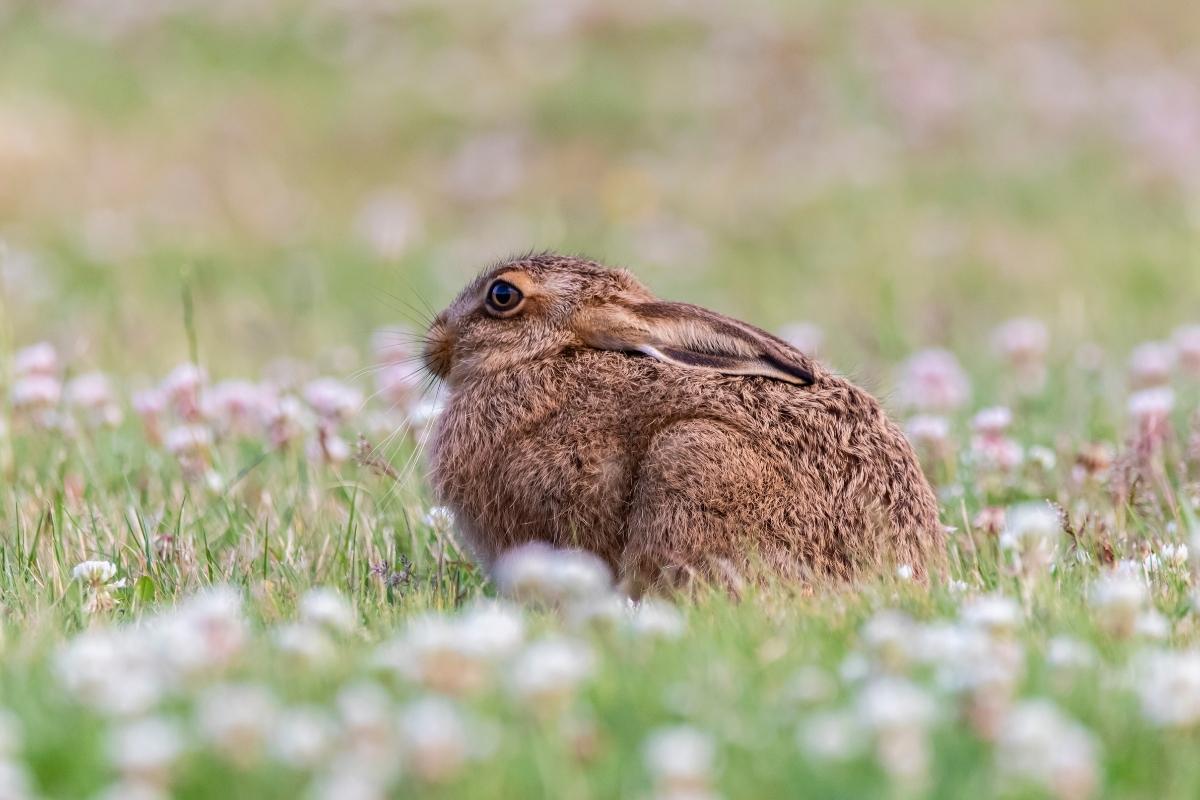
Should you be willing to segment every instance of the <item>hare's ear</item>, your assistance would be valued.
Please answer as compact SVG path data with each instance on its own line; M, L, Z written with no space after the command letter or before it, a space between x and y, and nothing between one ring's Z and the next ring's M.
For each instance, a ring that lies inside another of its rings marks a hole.
M814 383L814 366L808 358L784 342L757 328L696 306L681 303L649 302L626 305L606 304L587 308L577 314L574 327L582 342L591 348L641 353L667 363L729 375L761 376L802 386Z

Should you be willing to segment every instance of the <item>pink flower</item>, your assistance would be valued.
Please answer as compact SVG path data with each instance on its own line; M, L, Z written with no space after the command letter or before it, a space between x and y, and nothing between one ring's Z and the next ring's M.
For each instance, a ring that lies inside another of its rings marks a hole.
M16 353L13 361L12 370L15 376L19 377L40 376L56 376L60 368L56 349L50 343L42 342L22 349Z
M94 372L81 375L71 380L66 387L66 396L68 403L82 413L88 423L94 425L107 425L114 426L120 424L123 416L120 408L117 404L109 379L102 373Z
M1135 348L1130 359L1131 382L1134 387L1141 389L1169 384L1175 360L1174 348L1167 342L1147 342Z
M219 382L202 396L204 416L212 421L220 431L241 435L247 435L258 432L265 422L274 403L274 393L261 385L241 380L231 380Z
M1183 326L1176 330L1172 339L1178 360L1179 368L1192 377L1200 377L1200 324Z
M1033 393L1041 390L1045 384L1046 370L1045 361L1049 343L1049 334L1044 323L1033 318L1018 318L1007 321L996 329L992 336L993 346L1005 359L1018 377L1020 388L1027 393Z
M1001 436L975 436L972 441L972 454L977 464L984 469L1001 472L1010 472L1019 467L1024 458L1024 451L1020 444L1009 438Z
M213 439L211 432L207 428L196 425L188 425L174 428L168 432L165 441L168 451L180 458L205 454L212 447Z
M978 412L972 420L973 430L981 436L1000 436L1010 427L1013 419L1012 412L1006 407L998 406L984 409Z
M161 389L166 400L174 409L180 418L189 421L197 421L201 416L201 391L207 380L207 375L203 369L191 363L183 363L174 368L163 381Z
M909 407L931 411L951 411L960 407L968 400L970 393L969 381L954 355L943 349L928 349L914 354L905 362L899 392L902 402Z
M265 422L269 439L274 448L280 449L301 436L309 426L311 415L295 397L285 396L276 400L266 411Z
M333 421L345 419L357 412L362 404L362 396L360 392L333 378L320 378L309 382L304 388L304 398L317 414L324 419Z
M54 408L59 404L62 394L62 385L58 378L47 375L34 373L17 379L10 392L10 397L13 407L18 410L46 410Z
M1168 387L1156 387L1137 392L1130 397L1128 403L1129 413L1137 428L1137 435L1143 444L1154 446L1165 442L1170 430L1170 416L1175 404L1175 393Z
M380 367L375 374L375 380L379 396L393 406L407 407L417 394L423 378L422 371L412 364L390 364Z
M166 397L160 390L153 389L135 392L132 398L132 407L141 420L148 440L156 444L161 443L162 439L161 419L166 409Z

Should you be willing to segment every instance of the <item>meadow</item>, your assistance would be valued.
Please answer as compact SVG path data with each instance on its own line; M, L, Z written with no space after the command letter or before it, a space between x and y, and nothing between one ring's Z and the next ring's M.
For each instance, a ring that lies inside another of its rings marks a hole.
M1200 92L1200 8L1179 1L851 2L383 2L379 0L0 0L0 798L392 797L885 798L1194 798L1200 791ZM942 501L950 573L922 587L904 569L856 587L780 586L628 602L587 554L529 549L489 578L460 552L452 518L429 494L423 454L440 396L413 359L420 330L472 275L499 258L536 247L578 252L633 270L664 297L698 303L776 331L878 394L911 438Z

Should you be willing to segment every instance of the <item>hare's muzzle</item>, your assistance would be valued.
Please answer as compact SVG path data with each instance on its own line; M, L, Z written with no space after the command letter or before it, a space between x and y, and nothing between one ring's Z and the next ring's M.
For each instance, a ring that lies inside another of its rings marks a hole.
M454 345L454 336L440 316L430 327L425 339L425 345L422 356L425 367L439 379L446 380L451 370Z

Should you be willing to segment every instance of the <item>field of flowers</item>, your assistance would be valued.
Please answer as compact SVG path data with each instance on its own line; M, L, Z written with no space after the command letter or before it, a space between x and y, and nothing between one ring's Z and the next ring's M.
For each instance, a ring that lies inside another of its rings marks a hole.
M681 800L776 797L1193 798L1200 794L1200 52L1200 6L1181 1L847 2L389 2L379 0L0 0L0 798L630 797ZM860 587L782 586L629 603L589 555L532 548L512 553L488 579L457 548L452 516L429 497L422 451L440 399L413 359L422 325L480 267L511 252L544 247L576 251L632 268L665 297L697 302L775 330L877 392L905 427L942 499L951 573L925 588L900 571Z

